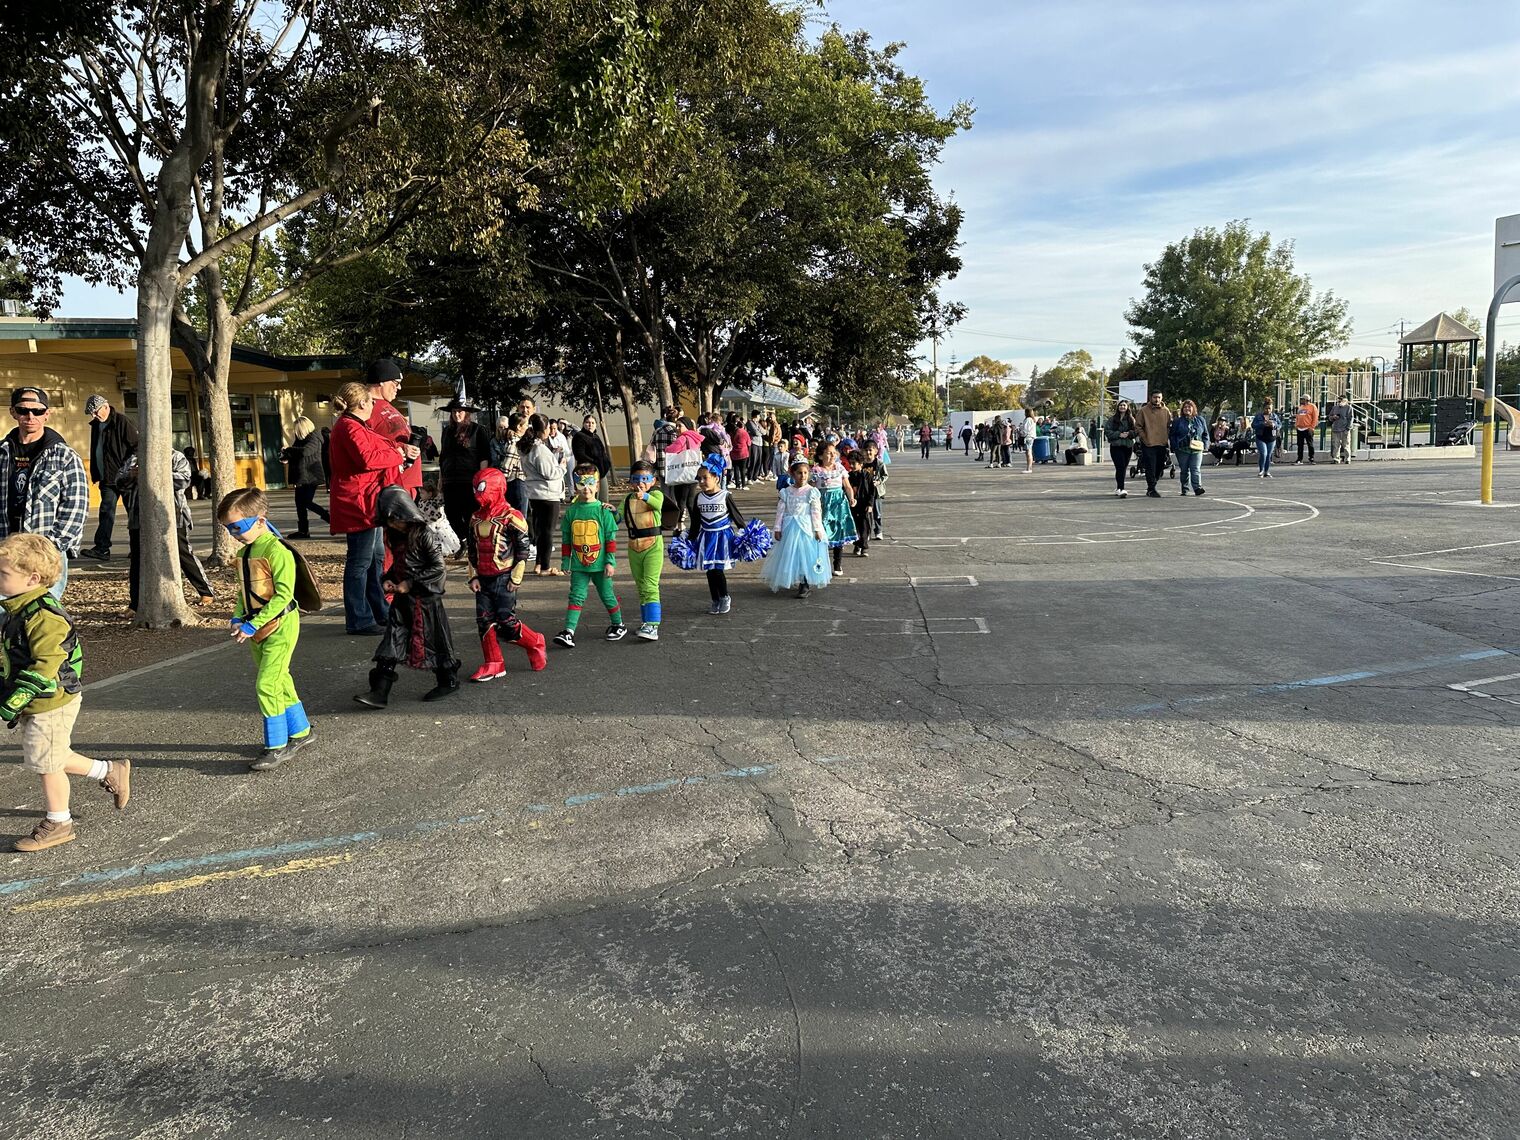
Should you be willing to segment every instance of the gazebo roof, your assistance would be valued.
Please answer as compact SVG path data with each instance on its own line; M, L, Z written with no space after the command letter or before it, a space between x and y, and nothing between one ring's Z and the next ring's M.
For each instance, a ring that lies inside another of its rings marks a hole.
M1479 334L1442 312L1403 337L1399 343L1405 346L1471 342L1482 339Z

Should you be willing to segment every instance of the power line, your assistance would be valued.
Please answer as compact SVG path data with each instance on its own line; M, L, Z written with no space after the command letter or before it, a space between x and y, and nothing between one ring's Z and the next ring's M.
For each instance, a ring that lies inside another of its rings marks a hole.
M1070 338L1056 339L1032 337L1013 334L989 332L965 328L958 328L954 332L997 339L1035 343L1062 345L1077 345L1107 348L1131 348L1135 346L1127 343L1114 343L1096 342L1079 338Z

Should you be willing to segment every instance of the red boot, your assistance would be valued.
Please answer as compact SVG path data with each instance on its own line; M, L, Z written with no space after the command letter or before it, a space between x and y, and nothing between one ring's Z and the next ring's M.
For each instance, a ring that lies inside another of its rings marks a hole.
M526 651L531 669L539 672L545 668L547 663L545 639L543 635L532 630L524 624L519 623L519 632L516 642Z
M481 638L484 663L469 679L474 682L485 682L504 676L506 671L498 640L496 627L492 625Z

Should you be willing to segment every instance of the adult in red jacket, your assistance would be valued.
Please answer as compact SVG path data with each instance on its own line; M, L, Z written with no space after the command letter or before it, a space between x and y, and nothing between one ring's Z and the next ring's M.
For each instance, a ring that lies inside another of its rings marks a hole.
M382 587L384 552L381 530L376 526L376 505L381 488L396 482L403 451L368 427L376 407L367 385L352 381L342 386L333 398L334 408L341 413L333 425L330 443L330 528L333 534L347 535L343 596L346 633L372 635L382 632L390 611Z
M365 380L374 403L374 410L367 423L368 428L389 442L403 449L403 461L397 482L415 500L422 485L423 477L419 448L412 443L410 422L393 404L401 386L402 372L393 358L383 358L372 363L367 371Z

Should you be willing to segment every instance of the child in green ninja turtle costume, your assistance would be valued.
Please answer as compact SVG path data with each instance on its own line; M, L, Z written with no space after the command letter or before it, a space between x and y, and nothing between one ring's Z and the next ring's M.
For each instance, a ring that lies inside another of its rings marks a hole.
M660 523L664 500L663 493L655 487L653 465L641 460L632 464L629 475L634 489L624 500L621 513L628 535L628 559L629 569L639 595L641 610L641 624L635 635L641 640L657 641L661 614L660 581L665 555L661 535Z
M553 640L563 647L574 648L574 636L589 589L594 584L612 622L605 635L607 641L620 641L627 633L612 580L615 572L617 517L612 507L598 500L598 470L593 464L583 463L574 468L575 497L564 513L562 521L562 568L571 575L565 627Z

